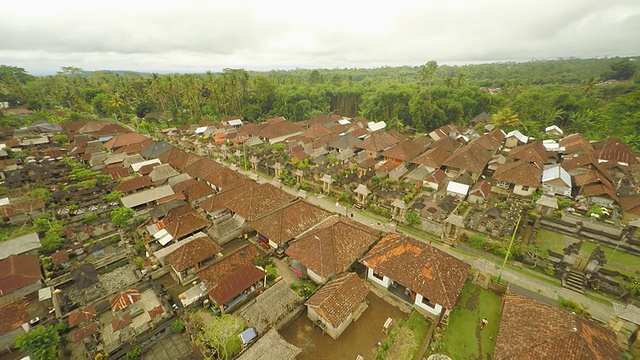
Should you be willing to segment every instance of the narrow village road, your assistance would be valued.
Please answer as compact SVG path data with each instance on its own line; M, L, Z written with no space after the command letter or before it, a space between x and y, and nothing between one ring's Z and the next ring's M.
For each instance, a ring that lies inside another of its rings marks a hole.
M555 301L560 297L570 300L582 305L591 313L592 317L606 324L614 314L612 305L597 301L565 288L555 286L546 282L507 268L502 271L502 279L520 287ZM365 216L361 211L341 204L337 207L334 199L326 197L307 194L307 201L328 211L351 217L361 223L385 231L396 231L400 233L406 233L401 229L396 229L395 224L369 213ZM455 249L437 242L431 244L439 249L468 263L475 269L497 276L500 272L500 267L494 263L484 258L480 258L477 254L468 254L459 249ZM281 185L282 189L295 196L300 196L299 191ZM427 242L433 240L413 234L405 234ZM259 180L266 182L265 178Z

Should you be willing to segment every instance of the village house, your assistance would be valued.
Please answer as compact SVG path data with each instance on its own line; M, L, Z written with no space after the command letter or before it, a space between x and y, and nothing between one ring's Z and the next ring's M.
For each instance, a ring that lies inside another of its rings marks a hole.
M563 130L559 127L556 125L551 125L545 128L545 133L550 136L558 138L563 136Z
M559 165L553 166L543 170L542 179L542 183L543 193L550 196L559 195L570 197L572 196L572 184L571 177L567 171Z
M0 306L0 353L14 348L15 339L20 335L25 333L30 329L29 320L29 316L26 310L27 306L27 299L21 298L12 302Z
M529 297L509 288L503 298L502 309L502 317L496 341L494 359L538 359L542 360L569 359L620 359L622 355L617 345L616 337L614 333L576 314L557 307Z
M493 178L497 181L497 186L506 189L510 190L515 194L521 196L531 196L535 190L541 187L542 169L533 163L525 161L515 161L498 166L497 171L493 174Z
M428 137L422 136L414 139L401 142L387 150L383 151L381 154L385 160L393 163L399 165L406 163L413 159L419 154L423 152L425 148L429 145L431 141Z
M292 266L308 276L313 281L319 284L323 283L332 276L345 271L367 251L379 238L378 232L371 228L367 227L345 217L334 217L322 223L317 227L291 242L285 253L292 259Z
M529 140L529 137L523 134L518 130L514 130L506 134L504 142L504 147L507 148L513 148L517 146L527 144Z
M39 290L43 286L42 275L38 258L36 255L11 255L0 261L0 300L9 299L9 301L31 294Z
M457 302L460 293L469 273L470 265L425 243L400 234L389 234L382 239L364 256L360 262L367 267L367 280L373 284L381 287L400 299L413 305L419 312L431 317L439 316L443 312L447 313L453 309Z
M307 310L307 317L322 328L323 332L336 339L340 336L352 321L356 321L368 306L366 300L369 290L356 273L347 272L341 274L330 280L314 293L305 303Z
M0 247L0 261L12 255L20 255L24 254L37 255L38 249L42 247L39 237L37 233L32 233L24 235L8 240L4 241Z
M388 131L379 131L373 132L370 136L355 146L357 148L365 151L368 156L375 159L378 159L384 151L390 149L405 139L399 135L394 136L392 132Z
M477 141L473 141L465 146L459 148L450 155L442 164L447 167L446 173L452 177L463 171L467 171L471 175L473 179L478 179L489 161L492 158L493 152L484 148Z
M175 281L183 285L187 285L196 278L198 271L210 261L214 259L221 253L222 249L217 243L210 239L210 237L203 233L197 233L175 244L170 245L175 247L171 249L166 248L166 250L172 250L164 255L164 260L168 263L171 268L171 274ZM159 256L158 251L153 255Z
M225 207L242 218L250 222L260 217L261 215L285 205L294 201L295 197L268 183L248 187L242 192L232 199L226 202Z

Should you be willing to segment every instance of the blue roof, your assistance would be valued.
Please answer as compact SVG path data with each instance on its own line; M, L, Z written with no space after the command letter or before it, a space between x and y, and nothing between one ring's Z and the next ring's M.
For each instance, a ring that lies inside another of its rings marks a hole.
M257 335L255 329L253 328L248 328L239 334L244 346L250 342L254 339L255 339Z

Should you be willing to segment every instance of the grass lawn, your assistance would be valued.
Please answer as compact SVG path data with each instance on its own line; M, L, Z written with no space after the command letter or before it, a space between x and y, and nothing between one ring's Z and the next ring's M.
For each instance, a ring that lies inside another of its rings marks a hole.
M500 322L501 298L490 290L486 290L474 285L467 283L463 289L458 304L450 314L449 323L444 330L436 330L432 344L432 353L442 353L454 359L464 360L469 359L489 359L493 357L495 342ZM482 331L480 325L483 318L489 320L486 326Z
M383 341L380 349L376 355L376 359L399 359L412 360L416 358L429 329L431 322L427 322L423 316L414 311L406 321L399 319L385 340Z
M537 233L536 240L536 244L541 248L547 249L562 254L564 248L571 242L567 242L567 245L565 245L565 237L563 234L545 229L539 229Z
M1 242L18 237L24 235L34 232L33 228L29 226L8 226L2 225L4 226L0 226L0 242Z
M627 253L620 249L614 252L614 248L601 245L601 247L604 252L607 263L604 268L621 272L631 277L634 277L636 271L640 271L640 257L638 256ZM581 250L585 258L588 258L596 246L596 244L591 242L584 241Z

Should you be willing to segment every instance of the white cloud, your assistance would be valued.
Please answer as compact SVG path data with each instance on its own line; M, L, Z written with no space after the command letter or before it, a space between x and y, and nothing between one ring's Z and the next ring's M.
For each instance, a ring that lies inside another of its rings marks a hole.
M518 60L575 56L580 57L630 55L640 55L640 2L633 0L616 0L604 2L599 0L529 0L373 1L330 0L322 2L241 0L228 3L221 1L143 1L137 0L100 2L48 1L25 0L3 5L3 19L0 23L0 62L23 67L33 73L53 73L62 66L73 65L88 69L126 69L144 71L217 71L226 67L241 67L261 70L298 67L364 67L388 65L417 65L435 58L439 63Z

